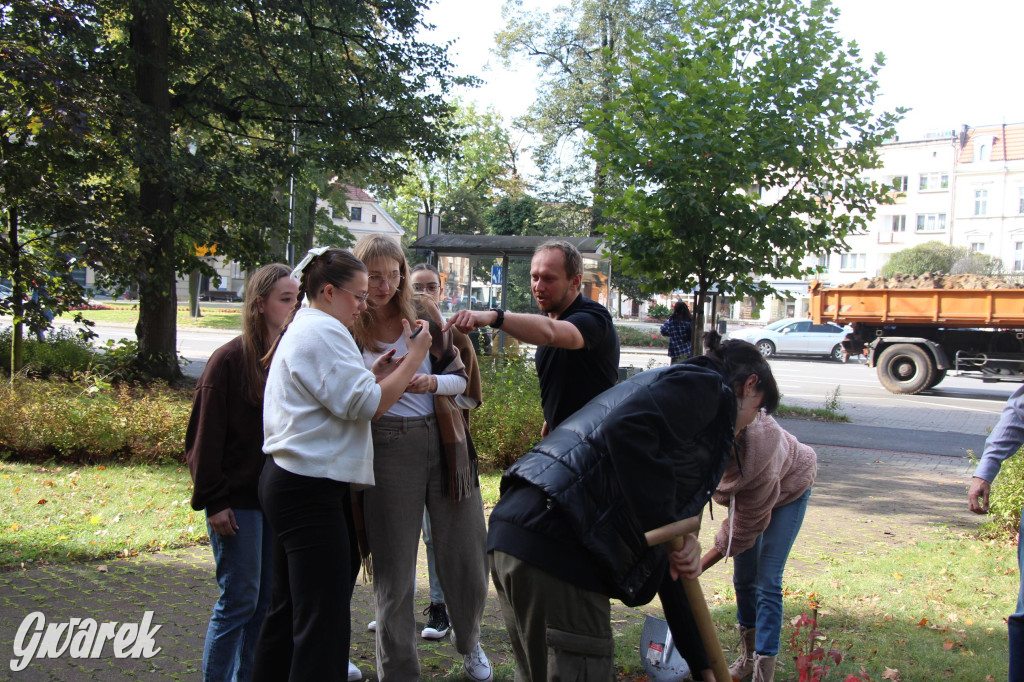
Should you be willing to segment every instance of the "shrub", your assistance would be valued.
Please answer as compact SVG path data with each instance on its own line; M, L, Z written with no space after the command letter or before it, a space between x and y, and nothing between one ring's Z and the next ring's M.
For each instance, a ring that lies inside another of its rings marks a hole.
M50 332L42 342L30 337L23 340L23 371L26 375L45 378L53 376L70 379L75 373L86 371L93 359L94 353L89 342L77 335L70 328L60 328ZM12 329L6 328L0 334L0 361L6 374L10 374L11 358Z
M993 483L990 499L989 523L986 524L986 530L994 535L1015 537L1019 528L1022 506L1024 506L1024 448L1003 462L999 474Z
M146 388L124 385L115 388L95 382L85 385L79 383L21 380L0 389L0 450L7 457L23 461L57 461L71 463L88 463L110 460L120 460L135 463L183 462L183 446L190 408L190 394L158 384Z
M670 316L672 311L666 305L654 304L648 307L648 316L657 320L665 320Z
M616 326L616 331L619 337L620 345L625 347L668 348L668 337L661 336L659 332L646 329L624 326Z
M480 364L483 393L483 404L472 413L470 422L473 441L476 447L481 471L502 471L539 441L541 429L544 421L541 406L539 383L533 361L517 357L510 357L505 360L481 358Z

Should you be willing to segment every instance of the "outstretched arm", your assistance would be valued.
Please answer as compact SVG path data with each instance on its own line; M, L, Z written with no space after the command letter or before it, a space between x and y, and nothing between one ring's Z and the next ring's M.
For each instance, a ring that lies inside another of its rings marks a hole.
M506 312L500 330L525 343L571 349L579 349L584 347L585 341L577 326L565 320L556 320L544 315ZM461 310L450 318L444 330L454 327L465 333L493 324L497 321L498 313L491 311L479 311Z

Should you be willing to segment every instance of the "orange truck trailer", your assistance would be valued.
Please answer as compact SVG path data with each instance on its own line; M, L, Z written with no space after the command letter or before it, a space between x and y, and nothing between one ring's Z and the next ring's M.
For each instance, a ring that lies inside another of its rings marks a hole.
M851 356L867 351L868 364L876 368L881 385L895 394L914 394L937 385L951 371L957 376L973 376L986 381L1024 381L1024 289L858 289L825 287L816 281L811 285L810 315L818 325L828 321L851 326L853 330L843 342L843 347Z

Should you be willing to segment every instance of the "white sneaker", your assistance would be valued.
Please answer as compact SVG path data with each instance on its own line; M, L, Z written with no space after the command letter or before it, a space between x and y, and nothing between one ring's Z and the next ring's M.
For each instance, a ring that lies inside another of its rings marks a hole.
M488 682L492 679L493 673L491 665L479 642L471 653L464 656L464 668L467 678L479 682Z
M359 680L362 680L363 676L360 669L350 660L348 662L348 676L347 678L349 682L355 682Z
M377 620L372 620L374 621L370 621L367 625L367 630L371 632L376 632L377 626Z

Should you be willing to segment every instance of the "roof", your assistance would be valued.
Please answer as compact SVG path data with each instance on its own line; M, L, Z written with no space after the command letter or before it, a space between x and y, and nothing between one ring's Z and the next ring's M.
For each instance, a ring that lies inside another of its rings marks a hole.
M441 255L475 256L479 255L500 256L532 256L537 246L557 238L542 236L507 236L485 235L436 234L422 237L411 244L410 248L420 251L433 251ZM562 237L567 241L575 245L581 254L600 257L603 250L603 243L600 237Z
M341 184L349 200L359 201L376 202L375 198L363 189L347 184Z
M987 140L993 138L992 148L989 153L989 161L996 162L1001 161L1020 160L1024 159L1024 123L993 125L974 127L968 130L967 138L960 152L959 163L970 163L974 161L975 141L980 138Z

